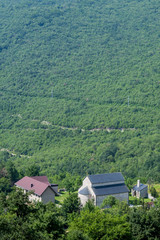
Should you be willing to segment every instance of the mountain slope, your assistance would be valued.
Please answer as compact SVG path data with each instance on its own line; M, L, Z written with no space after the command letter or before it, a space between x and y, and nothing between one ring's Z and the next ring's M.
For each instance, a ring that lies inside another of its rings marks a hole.
M114 167L118 170L125 171L126 177L131 175L130 168L135 157L142 160L136 160L141 167L148 159L143 151L132 154L128 158L122 149L128 144L134 143L132 148L136 150L137 146L133 139L137 141L143 141L148 153L152 154L146 139L153 138L158 143L160 120L159 106L160 102L159 94L160 86L159 77L160 71L159 67L160 39L159 31L160 9L160 3L154 0L124 0L120 1L88 0L84 1L72 0L57 1L45 0L7 0L0 4L0 51L1 119L1 149L6 148L16 153L15 162L21 168L28 161L37 161L42 154L44 163L40 163L42 171L48 171L53 162L53 171L54 175L58 170L74 172L83 175L87 172L108 171ZM108 161L105 156L102 165L101 156L109 147L112 141L117 146L116 152L109 155L112 160ZM152 163L140 170L135 170L134 177L140 174L146 176L146 170L150 170ZM115 130L109 133L104 130L89 132L95 128L101 129L112 128L117 129L126 128L125 133ZM19 158L20 154L35 156L28 160ZM153 172L158 171L158 160L154 160ZM159 147L156 147L156 159L159 158ZM118 157L117 151L123 152L122 159ZM47 121L51 125L43 125L42 121ZM53 136L44 137L47 131ZM70 162L71 167L66 169L66 163ZM72 131L63 127L78 129ZM94 137L94 144L89 140ZM79 145L84 140L85 146ZM94 158L90 163L86 160ZM124 163L120 168L120 162ZM79 143L74 145L74 141ZM77 150L75 146L79 146ZM92 155L96 155L95 159Z

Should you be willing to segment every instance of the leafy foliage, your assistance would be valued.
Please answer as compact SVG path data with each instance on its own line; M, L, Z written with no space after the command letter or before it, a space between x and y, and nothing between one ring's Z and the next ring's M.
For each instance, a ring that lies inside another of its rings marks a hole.
M82 232L84 231L77 230L74 230L70 231L67 235L67 240L90 240L90 238L86 235Z
M155 207L150 209L141 207L129 208L126 203L121 202L108 209L104 210L101 209L92 205L92 202L88 202L84 208L80 210L79 202L76 194L70 194L62 206L62 208L57 207L51 202L45 205L41 203L34 204L29 202L28 198L28 194L24 194L21 190L14 190L7 196L1 192L0 197L0 238L3 240L14 239L22 239L26 240L31 239L43 239L47 240L54 239L56 240L61 239L72 240L76 239L79 240L102 240L106 239L113 240L119 239L128 240L143 240L160 239L160 200L158 199L155 203Z
M154 198L157 198L159 196L155 188L152 186L150 190L151 194Z
M72 213L76 213L80 211L80 200L77 195L76 193L74 193L70 194L66 199L64 199L62 206L62 212L66 219L67 219L68 215Z
M60 216L59 209L55 207L51 202L46 205L40 203L35 206L30 203L28 199L28 195L19 190L20 191L16 190L11 192L8 197L1 196L0 201L0 213L1 211L0 218L0 237L2 240L11 239L19 239L17 240L24 239L24 240L31 239L44 239L46 240L53 239L57 240L60 236L63 236L64 232L63 222Z
M126 222L126 218L125 216L119 217L113 216L109 214L106 215L105 213L100 210L101 209L96 208L95 210L90 212L91 211L85 210L86 211L81 211L80 216L77 218L72 222L71 221L70 231L76 230L77 229L82 231L88 235L92 239L96 240L101 239L118 239L130 239L131 235L130 234L130 227L129 223Z
M141 176L147 179L153 177L153 181L160 181L159 171L160 167L160 146L159 142L160 136L159 87L159 50L160 46L159 35L159 1L151 0L132 0L110 1L106 0L94 1L88 0L84 1L70 0L56 1L44 0L8 0L0 2L0 94L1 98L0 105L0 161L13 161L16 168L23 175L27 167L34 164L39 165L39 174L47 174L54 182L54 176L66 173L83 177L87 174L109 172L114 170L123 172L125 177L135 178Z
M131 224L132 229L132 233L133 239L140 240L159 239L160 235L159 233L160 213L158 209L157 208L153 208L149 211L146 211L142 209L136 208L138 209L132 209L132 210L129 215L129 221Z
M108 207L112 207L118 204L118 200L113 196L108 196L108 197L104 199L102 204L101 205L102 208Z

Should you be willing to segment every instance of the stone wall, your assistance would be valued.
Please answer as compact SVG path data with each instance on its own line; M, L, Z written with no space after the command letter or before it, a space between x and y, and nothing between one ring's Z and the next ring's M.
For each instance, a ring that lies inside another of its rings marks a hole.
M54 203L55 201L55 194L49 186L43 193L41 197L42 198L42 202L45 204L49 202L50 201Z
M137 192L136 195L137 193L137 197L141 197L142 198L148 197L148 187L147 187L143 189L138 193L138 190Z
M112 196L116 198L121 201L124 201L128 203L129 199L129 196L128 191L127 193L113 194L111 196ZM101 195L103 196L97 196L96 201L96 206L100 206L105 198L106 198L111 195Z

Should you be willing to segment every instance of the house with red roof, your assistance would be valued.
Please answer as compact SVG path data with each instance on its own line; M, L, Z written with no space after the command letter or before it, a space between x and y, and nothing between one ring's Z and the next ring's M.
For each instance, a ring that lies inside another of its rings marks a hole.
M28 192L32 192L31 196L30 194L29 196L29 200L32 202L42 202L45 204L49 202L50 201L54 203L55 201L55 196L58 195L58 185L56 184L50 184L47 177L45 176L38 176L30 177L26 176L24 177L15 183L15 186L22 189L25 193Z

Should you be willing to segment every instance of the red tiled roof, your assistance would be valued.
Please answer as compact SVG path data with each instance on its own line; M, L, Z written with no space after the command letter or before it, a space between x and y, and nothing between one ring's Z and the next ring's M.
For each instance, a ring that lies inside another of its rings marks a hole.
M15 185L23 189L30 191L35 191L33 192L39 196L41 196L45 190L49 187L50 187L50 182L49 184L48 180L46 176L42 176L30 177L26 176L24 177L20 180L15 183Z
M32 176L34 177L30 177L38 181L43 182L49 184L50 184L48 180L47 176Z

